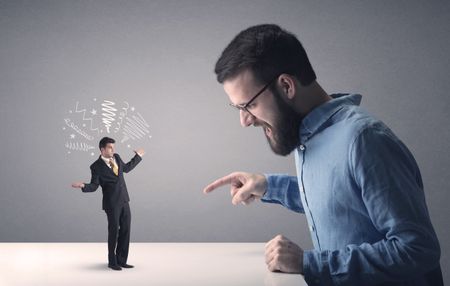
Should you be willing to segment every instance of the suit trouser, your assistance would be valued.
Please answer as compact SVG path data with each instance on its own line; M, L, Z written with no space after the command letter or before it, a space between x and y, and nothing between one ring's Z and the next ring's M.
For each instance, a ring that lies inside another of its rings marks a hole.
M129 250L130 235L131 219L131 214L129 205L128 201L121 206L111 209L104 210L106 211L108 222L108 262L110 265L121 264L126 264Z

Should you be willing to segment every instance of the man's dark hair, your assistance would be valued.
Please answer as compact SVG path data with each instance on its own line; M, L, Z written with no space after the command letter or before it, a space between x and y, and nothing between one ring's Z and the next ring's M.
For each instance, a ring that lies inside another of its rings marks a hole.
M252 72L255 79L262 84L268 82L281 73L286 73L297 77L301 84L307 86L317 79L315 73L310 63L305 50L299 40L291 33L284 30L278 26L273 24L263 24L261 25L253 26L242 31L229 43L222 53L215 66L215 71L219 84L236 76L241 72L248 69Z
M107 137L103 137L100 141L99 144L99 148L101 151L101 148L105 148L108 143L115 143L115 140L111 138Z

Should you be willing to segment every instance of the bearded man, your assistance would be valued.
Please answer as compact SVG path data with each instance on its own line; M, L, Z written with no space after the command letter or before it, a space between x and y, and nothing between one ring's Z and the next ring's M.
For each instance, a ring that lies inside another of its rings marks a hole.
M443 285L440 263L440 247L427 210L420 171L413 156L407 148L386 125L359 107L361 94L329 94L320 86L303 46L294 35L275 25L266 24L251 27L241 32L229 43L216 63L215 72L231 102L230 105L238 109L242 126L260 126L273 152L284 156L294 152L297 172L297 176L236 172L216 180L204 189L204 193L208 193L221 186L231 185L232 204L248 204L257 199L267 203L277 203L293 211L306 215L314 247L312 250L305 250L280 234L266 244L265 259L269 270L303 274L308 285L422 285Z

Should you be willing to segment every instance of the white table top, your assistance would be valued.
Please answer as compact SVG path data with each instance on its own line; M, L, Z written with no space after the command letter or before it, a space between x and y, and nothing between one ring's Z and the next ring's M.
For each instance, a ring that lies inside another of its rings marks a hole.
M133 264L136 268L119 271L114 271L107 268L107 247L106 243L0 243L0 252L5 262L0 268L0 285L10 286L25 285L123 285L129 286L140 285L260 285L270 286L281 285L285 286L294 285L298 286L307 285L301 275L295 274L274 273L267 270L264 260L264 243L134 243L130 244L129 264Z

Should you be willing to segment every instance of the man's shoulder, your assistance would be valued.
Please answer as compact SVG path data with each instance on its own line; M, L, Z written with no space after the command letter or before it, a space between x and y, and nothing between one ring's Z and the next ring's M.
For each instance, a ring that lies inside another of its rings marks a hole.
M344 123L343 126L357 133L358 133L366 129L377 128L382 126L386 126L382 121L371 114L360 106L352 106L342 110L341 119Z
M340 141L345 142L345 144L351 144L360 137L361 134L375 133L391 133L390 129L385 123L368 112L364 109L358 106L348 106L350 107L343 108L334 116L330 131L334 132L334 134L338 134L341 139Z
M96 161L93 162L90 166L91 169L96 168L100 165L101 162L102 164L102 160L100 156Z
M360 107L355 107L349 114L345 121L341 130L343 135L348 137L350 141L351 145L357 144L361 144L365 145L378 143L383 142L386 140L399 141L397 135L381 120L377 118L365 110Z

